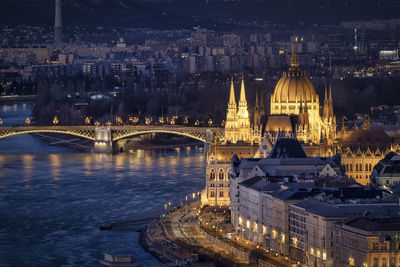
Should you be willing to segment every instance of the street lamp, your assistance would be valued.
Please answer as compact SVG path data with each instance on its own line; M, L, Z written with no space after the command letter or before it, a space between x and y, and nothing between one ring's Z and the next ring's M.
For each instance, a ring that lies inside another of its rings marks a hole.
M0 117L0 125L4 124L3 123L3 121Z
M26 118L25 123L25 124L29 126L31 123L31 119L30 118Z

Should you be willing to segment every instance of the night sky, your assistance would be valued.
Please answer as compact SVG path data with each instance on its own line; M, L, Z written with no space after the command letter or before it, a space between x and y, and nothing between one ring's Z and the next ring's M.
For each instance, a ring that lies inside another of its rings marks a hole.
M87 24L123 26L154 26L167 24L172 27L190 25L195 21L201 24L207 21L228 18L263 21L290 24L339 23L343 21L380 19L400 18L398 11L400 9L400 0L335 0L322 1L318 0L235 0L226 2L219 0L209 0L207 5L205 0L107 0L64 0L64 23L72 25ZM2 13L0 24L52 25L54 12L54 1L46 0L0 0L0 9Z

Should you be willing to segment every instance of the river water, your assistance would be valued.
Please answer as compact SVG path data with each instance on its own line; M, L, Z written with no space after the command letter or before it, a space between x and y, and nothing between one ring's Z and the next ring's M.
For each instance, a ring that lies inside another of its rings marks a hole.
M187 195L201 190L204 186L205 157L201 148L187 148L164 151L146 151L140 150L129 153L113 155L82 152L68 148L52 146L30 135L26 134L0 139L0 266L22 266L26 265L49 266L98 266L98 260L102 258L104 252L119 255L132 255L140 266L152 266L161 264L153 256L144 251L138 242L140 233L128 229L112 231L99 231L99 225L104 222L112 222L160 216L164 209L164 203L170 202L178 204ZM0 105L0 116L6 125L15 125L22 124L31 111L31 104L23 104Z

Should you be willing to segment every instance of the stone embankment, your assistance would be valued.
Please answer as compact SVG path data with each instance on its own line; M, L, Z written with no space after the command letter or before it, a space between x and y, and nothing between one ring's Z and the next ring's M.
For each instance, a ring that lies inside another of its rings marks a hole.
M260 257L255 259L247 249L232 245L224 241L201 227L199 218L201 217L202 209L199 202L197 202L172 211L167 214L165 218L159 218L150 223L143 235L142 240L142 245L150 252L164 262L171 266L213 266L217 265L226 266L247 266L257 264L266 267L283 266L280 264L275 265L270 261L265 261Z

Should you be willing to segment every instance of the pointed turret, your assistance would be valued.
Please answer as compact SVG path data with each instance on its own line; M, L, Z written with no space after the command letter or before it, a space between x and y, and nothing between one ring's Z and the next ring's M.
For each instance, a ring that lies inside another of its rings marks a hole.
M329 109L329 117L333 119L334 115L333 110L333 106L332 91L332 84L330 84L329 97L328 103Z
M239 106L242 104L245 104L247 107L246 94L245 92L244 77L242 73L241 89L240 93Z
M258 98L258 91L256 88L256 95L254 111L254 116L253 125L258 127L259 129L260 127L260 110Z
M291 60L291 67L294 68L298 68L299 66L299 62L297 53L296 44L296 37L293 37L293 44Z
M264 94L261 90L260 108L260 115L262 118L265 114L264 98Z
M328 119L329 115L329 106L328 95L327 90L327 86L325 83L325 97L324 102L323 113L323 117L326 121Z
M233 77L231 81L230 91L230 95L228 104L227 115L225 125L225 139L227 142L236 143L236 142L238 138L238 134L237 129L238 131L237 114L237 106L235 98L235 93L234 88Z
M235 98L235 93L234 88L233 77L231 80L230 95L229 99L228 108L232 108L236 109L237 106Z
M244 78L243 74L242 73L242 78L240 96L238 107L238 114L237 112L239 137L238 141L250 142L251 138L250 133L250 122L246 97L245 91Z

